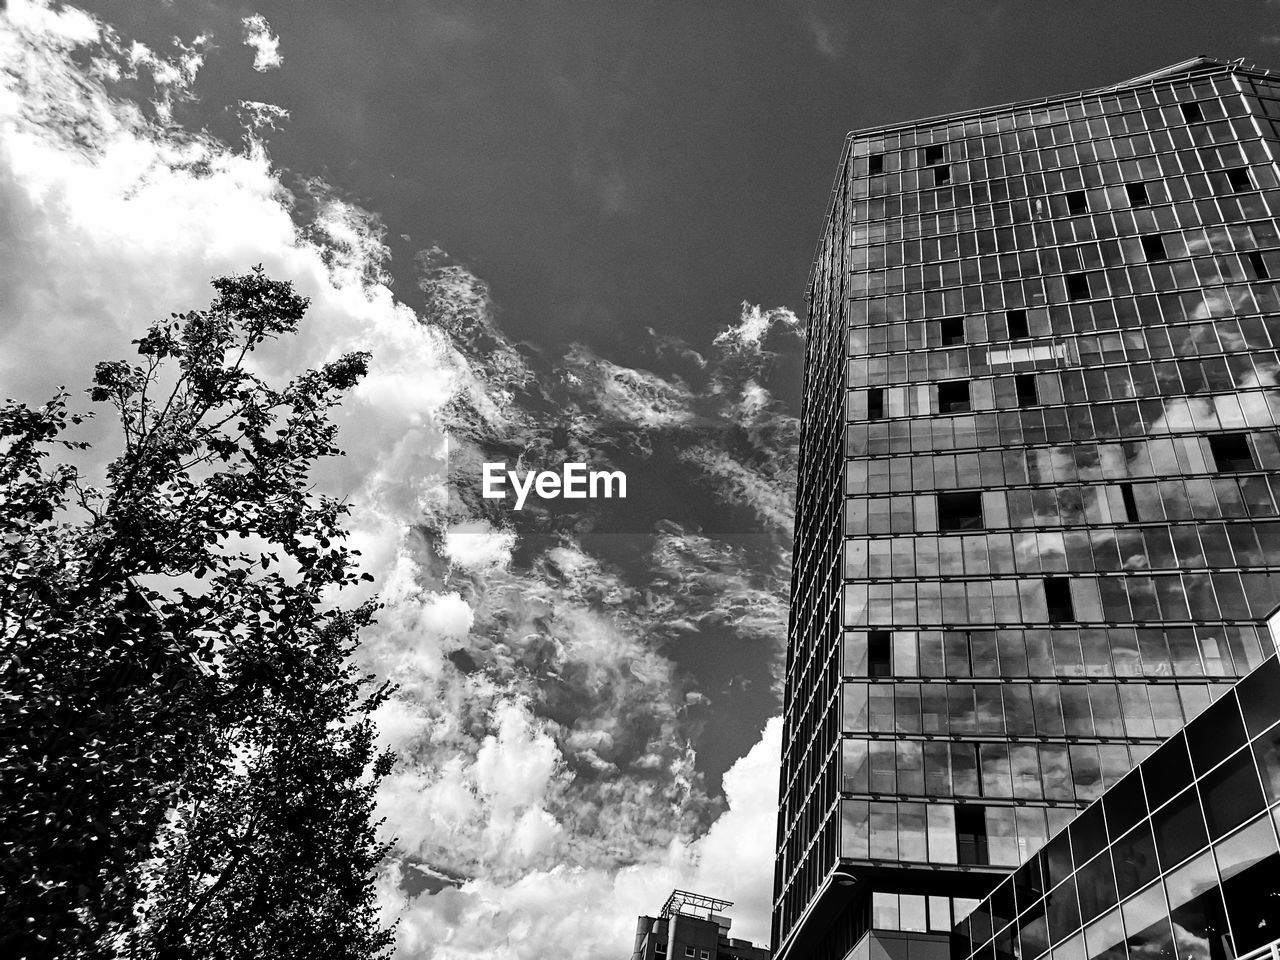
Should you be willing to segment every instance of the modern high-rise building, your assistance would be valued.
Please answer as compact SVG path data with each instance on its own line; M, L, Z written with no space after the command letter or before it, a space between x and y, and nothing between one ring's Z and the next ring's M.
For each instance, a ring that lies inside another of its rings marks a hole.
M808 292L810 306L788 651L773 933L778 960L841 960L870 934L874 949L912 960L947 954L947 932L1011 870L1265 657L1264 618L1280 599L1280 231L1280 79L1240 63L1197 58L1132 80L1088 91L855 132L847 138Z
M1280 662L1274 656L1244 679L1112 787L1006 879L958 925L953 954L955 960L1033 960L1050 955L1055 960L1276 960L1280 955L1280 713Z

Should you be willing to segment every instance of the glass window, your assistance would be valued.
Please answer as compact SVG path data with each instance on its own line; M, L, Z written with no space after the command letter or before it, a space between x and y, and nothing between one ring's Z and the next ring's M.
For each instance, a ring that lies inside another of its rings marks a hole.
M938 522L940 530L947 531L979 529L983 528L982 494L978 492L962 492L938 494Z
M1021 949L1019 956L1031 960L1045 952L1049 946L1046 918L1044 912L1044 907L1041 903L1035 907L1027 914L1022 917L1018 925L1019 936Z
M1005 315L1009 339L1023 339L1030 336L1026 309L1009 310Z
M1230 472L1249 471L1257 468L1248 441L1248 435L1243 433L1233 433L1229 434L1216 434L1209 437L1209 443L1215 466L1221 472Z
M864 740L846 739L842 743L842 790L849 792L866 793L869 789L868 743Z
M841 804L841 857L857 859L864 859L868 858L869 842L869 805L867 800L843 800Z
M896 792L905 794L920 795L925 794L923 744L920 740L896 740Z
M1013 796L1009 760L1009 745L1002 743L982 743L979 748L982 777L982 795L988 797L1009 798Z
M842 708L843 707L842 727L846 732L865 732L867 728L867 683L846 683L844 687Z
M1051 956L1053 960L1086 960L1084 937L1083 931L1063 942L1053 949Z
M1186 729L1186 737L1193 766L1197 773L1202 774L1232 753L1245 743L1246 734L1235 696L1229 692L1204 711L1200 720Z
M1131 954L1144 960L1175 960L1176 954L1163 886L1157 883L1141 895L1124 904L1122 910L1125 929L1128 933L1126 943Z
M1114 844L1111 851L1116 878L1118 895L1124 898L1156 877L1159 871L1151 827L1149 821L1144 821Z
M1072 622L1075 618L1069 579L1064 577L1047 577L1043 582L1049 622L1053 623Z
M1147 813L1140 774L1136 769L1111 788L1105 796L1102 804L1109 834L1114 837L1124 833L1141 820Z
M1276 837L1270 817L1262 816L1230 837L1215 844L1213 849L1221 878L1225 881L1242 873L1277 853Z
M898 847L898 858L906 861L923 862L928 861L926 819L926 804L913 802L897 803Z
M1221 939L1226 927L1226 918L1212 854L1206 852L1164 878L1175 937L1179 946L1179 957L1183 960L1218 960L1224 956Z
M1277 853L1269 817L1265 817L1219 846L1216 850L1224 898L1227 904L1236 953L1253 950L1272 942L1280 925L1280 857Z
M919 895L904 895L899 896L899 930L915 932L928 932L926 897Z
M977 749L975 744L962 742L954 742L949 745L950 752L952 781L955 795L965 797L975 797L980 795L978 780Z
M867 392L867 420L879 420L885 418L885 390L881 388L870 388Z
M872 924L874 928L888 930L897 930L899 925L899 895L873 892L872 897Z
M983 865L988 863L988 844L985 808L973 805L963 805L955 808L958 862L962 864Z
M943 318L939 323L941 344L945 346L962 345L965 341L965 326L963 317Z
M1195 790L1187 790L1155 814L1152 819L1158 855L1162 866L1166 869L1177 864L1208 843L1204 822Z
M1076 881L1082 919L1086 922L1097 916L1117 903L1117 892L1110 859L1106 854L1101 854L1076 872Z
M989 863L994 865L1015 866L1021 861L1017 839L1015 811L1013 807L997 807L991 806L985 808Z
M889 677L892 673L891 650L891 635L889 631L871 631L867 636L867 675L876 678Z
M1280 700L1273 692L1280 687L1280 658L1273 657L1269 662L1241 681L1236 688L1249 735L1255 735L1280 721Z
M1212 836L1222 836L1263 809L1265 804L1251 752L1247 749L1241 751L1205 777L1198 786L1203 801L1205 813Z
M1067 298L1072 301L1088 299L1091 295L1089 276L1081 271L1076 273L1069 273L1064 276L1066 286Z
M1192 782L1192 772L1183 737L1179 735L1172 738L1142 764L1141 773L1146 789L1149 808L1154 809Z
M970 384L968 380L954 380L938 383L938 400L940 413L951 413L966 412L971 409L970 400Z
M875 859L898 859L898 833L897 816L899 804L891 802L870 802L869 807L870 845L870 858Z
M957 832L954 806L934 803L926 805L928 840L928 858L931 862L953 864L957 862Z

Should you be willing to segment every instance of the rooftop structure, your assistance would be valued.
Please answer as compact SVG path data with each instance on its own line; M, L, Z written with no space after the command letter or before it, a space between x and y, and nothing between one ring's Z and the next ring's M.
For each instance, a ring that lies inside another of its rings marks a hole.
M667 899L657 917L643 916L638 918L632 960L769 960L771 954L767 948L756 946L745 940L728 937L731 921L726 912L733 902L677 889Z

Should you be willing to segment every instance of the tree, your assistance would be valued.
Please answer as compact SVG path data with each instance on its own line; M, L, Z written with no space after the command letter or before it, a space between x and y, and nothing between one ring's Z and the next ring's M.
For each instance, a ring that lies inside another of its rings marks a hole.
M312 489L308 474L320 459L340 455L329 412L367 370L367 354L349 354L274 389L248 369L249 354L269 340L295 333L309 302L260 269L212 281L218 295L208 310L173 315L135 342L140 361L99 363L89 396L115 410L123 445L100 488L87 485L70 465L47 465L56 450L81 447L62 436L76 422L63 392L39 410L9 401L0 408L0 804L0 951L6 956L251 957L366 958L384 955L392 939L374 914L373 875L387 848L375 840L374 791L394 759L374 747L371 713L392 691L352 667L351 655L377 607L371 600L346 610L331 602L333 594L361 579L341 525L348 507Z

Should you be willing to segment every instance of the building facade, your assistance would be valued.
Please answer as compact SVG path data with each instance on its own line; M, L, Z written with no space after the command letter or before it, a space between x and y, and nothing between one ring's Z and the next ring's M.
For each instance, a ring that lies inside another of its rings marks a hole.
M676 889L669 897L657 917L642 916L637 919L636 936L631 960L769 960L771 955L768 948L756 946L748 941L727 936L732 922L725 914L732 902Z
M915 958L947 953L948 931L1009 872L1265 657L1264 617L1280 599L1280 293L1279 82L1245 65L1198 58L1112 87L852 133L843 154L808 293L810 305L787 666L773 933L777 957L842 960L869 930L911 935Z
M1151 754L1006 879L957 926L955 960L1032 960L1050 954L1054 960L1137 960L1235 960L1258 951L1273 957L1280 946L1280 699L1280 661L1272 657Z

